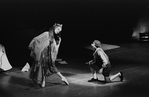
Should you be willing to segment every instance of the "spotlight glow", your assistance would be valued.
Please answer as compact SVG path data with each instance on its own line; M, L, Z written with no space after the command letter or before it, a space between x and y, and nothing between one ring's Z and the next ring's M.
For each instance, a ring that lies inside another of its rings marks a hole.
M114 86L120 84L122 84L122 82L116 82L110 83L96 82L98 83L88 82L88 79L89 81L92 77L93 76L89 73L84 73L86 74L78 74L71 76L67 77L67 78L70 83L70 84L74 84L86 86L91 86L96 87L101 86L99 87L103 86L101 87L110 86ZM98 75L98 79L102 81L104 81L104 79L102 75Z

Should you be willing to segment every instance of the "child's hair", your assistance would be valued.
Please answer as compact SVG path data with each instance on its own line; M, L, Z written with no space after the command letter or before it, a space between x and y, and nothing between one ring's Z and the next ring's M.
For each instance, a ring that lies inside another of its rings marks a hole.
M101 47L101 42L98 40L94 40L94 42L92 43L94 43L96 47Z

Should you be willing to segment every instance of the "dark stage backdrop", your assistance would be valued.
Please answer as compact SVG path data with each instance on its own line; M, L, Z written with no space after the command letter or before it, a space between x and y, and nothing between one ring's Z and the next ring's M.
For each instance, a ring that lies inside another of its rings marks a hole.
M133 32L133 29L141 18L148 17L149 8L148 4L148 0L0 0L0 43L5 46L7 55L11 63L15 66L20 65L24 65L26 61L30 60L28 46L29 43L33 37L40 34L44 31L48 30L55 23L63 23L62 38L62 42L60 50L60 55L65 56L73 50L74 53L78 48L82 47L91 43L94 39L98 39L105 43L110 43L123 42L131 40L131 36Z

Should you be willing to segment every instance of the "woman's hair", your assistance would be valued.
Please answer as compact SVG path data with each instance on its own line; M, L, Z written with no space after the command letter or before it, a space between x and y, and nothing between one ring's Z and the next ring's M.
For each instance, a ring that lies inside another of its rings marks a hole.
M62 27L64 25L57 23L56 22L53 26L54 29L58 27Z
M62 24L54 23L56 24L52 25L54 26L49 29L50 34L49 32L50 36L53 36L51 37L57 39L55 40L59 39L60 36L61 38L61 30L60 32L56 34L55 31L56 28L58 27L62 27Z
M59 33L55 33L55 29L58 27L61 27L62 29L62 24L59 24L55 23L52 28L53 36L54 40L55 38L56 43L59 43L59 41L61 37L61 30Z
M59 42L59 40L61 37L61 31L58 33L57 34L54 32L57 27L61 27L62 29L62 24L58 24L56 22L53 26L53 31L54 33L53 34L56 41L57 42Z

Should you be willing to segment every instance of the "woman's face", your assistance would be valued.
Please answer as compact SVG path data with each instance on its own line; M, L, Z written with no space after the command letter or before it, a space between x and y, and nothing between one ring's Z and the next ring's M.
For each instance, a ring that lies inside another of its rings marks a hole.
M57 34L63 29L60 27L56 27L54 31L55 31L56 35Z

